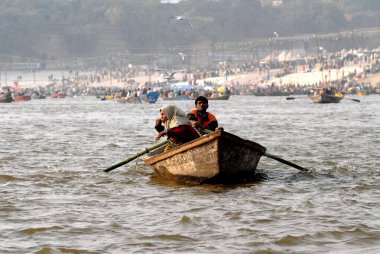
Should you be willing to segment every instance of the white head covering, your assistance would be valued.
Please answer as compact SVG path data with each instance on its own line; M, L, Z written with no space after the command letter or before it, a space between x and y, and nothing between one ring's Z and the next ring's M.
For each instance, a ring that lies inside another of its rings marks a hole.
M172 128L177 127L180 125L184 125L189 124L189 121L186 116L187 116L185 112L178 108L174 105L166 105L159 110L164 113L168 119L168 120L165 124L165 129L168 130Z

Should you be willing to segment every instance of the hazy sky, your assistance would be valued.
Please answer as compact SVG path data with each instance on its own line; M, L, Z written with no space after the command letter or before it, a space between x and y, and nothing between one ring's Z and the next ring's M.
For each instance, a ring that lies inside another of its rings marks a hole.
M161 0L161 3L177 3L182 0Z

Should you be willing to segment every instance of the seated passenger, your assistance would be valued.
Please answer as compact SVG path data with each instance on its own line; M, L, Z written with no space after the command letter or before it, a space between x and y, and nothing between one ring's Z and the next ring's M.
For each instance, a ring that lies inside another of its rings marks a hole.
M171 149L177 146L188 142L200 137L201 136L195 128L191 126L189 121L186 116L185 112L173 105L168 105L160 108L160 118L156 120L156 124L155 128L158 132L155 140L159 140L162 136L167 136L169 140L169 144L165 147L164 152L166 152Z

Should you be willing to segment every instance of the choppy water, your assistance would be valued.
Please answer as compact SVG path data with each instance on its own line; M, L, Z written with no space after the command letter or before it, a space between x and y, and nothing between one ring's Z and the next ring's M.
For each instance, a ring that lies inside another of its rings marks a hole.
M283 97L232 96L229 101L210 101L210 110L217 115L221 126L228 131L266 146L268 152L312 169L312 173L304 173L268 158L262 158L258 166L269 178L264 181L239 185L214 185L188 186L163 180L152 174L153 170L139 159L109 173L101 172L107 167L125 159L154 144L154 121L158 114L158 109L166 103L160 100L155 104L129 105L87 97L38 100L0 105L1 118L0 123L0 253L363 253L380 253L380 247L380 149L379 139L380 129L380 95L359 98L361 103L345 100L338 104L312 104L307 98L288 101ZM192 101L174 102L183 109L189 109L194 105Z

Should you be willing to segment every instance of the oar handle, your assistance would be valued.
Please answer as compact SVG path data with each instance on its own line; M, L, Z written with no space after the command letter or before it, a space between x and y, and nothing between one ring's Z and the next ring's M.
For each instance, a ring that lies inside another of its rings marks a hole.
M296 164L286 160L274 155L270 154L266 152L264 155L268 157L283 163L289 166L293 167L302 171L309 171L309 170Z
M109 167L106 169L102 171L107 172L108 172L121 166L126 164L135 159L147 153L168 143L169 141L167 140L165 141L164 141L155 145L145 149L141 151L135 155L127 159Z

